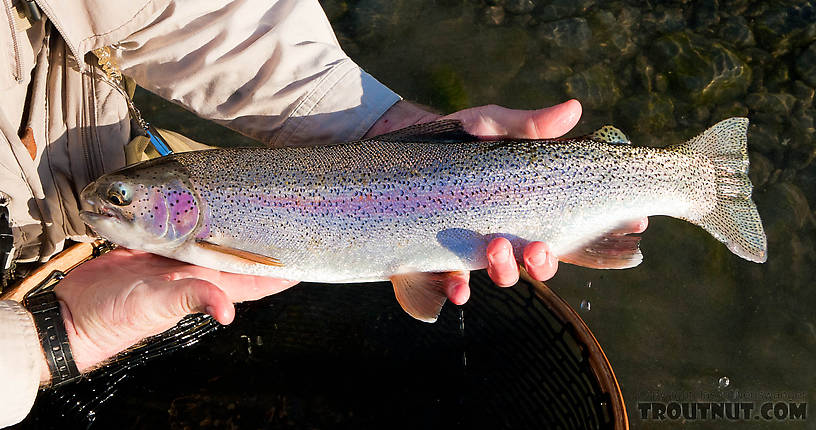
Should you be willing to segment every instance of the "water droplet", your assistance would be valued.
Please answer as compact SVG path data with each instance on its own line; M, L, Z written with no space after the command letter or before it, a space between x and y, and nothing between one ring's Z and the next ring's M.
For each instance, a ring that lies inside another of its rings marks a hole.
M590 301L585 299L586 300L582 300L580 304L580 308L584 311L588 311L587 312L591 310L591 305Z
M592 284L592 282L591 281L587 281L586 288L591 288Z
M728 377L724 376L722 377L720 377L718 381L718 387L721 389L723 389L729 386L730 384L730 380Z

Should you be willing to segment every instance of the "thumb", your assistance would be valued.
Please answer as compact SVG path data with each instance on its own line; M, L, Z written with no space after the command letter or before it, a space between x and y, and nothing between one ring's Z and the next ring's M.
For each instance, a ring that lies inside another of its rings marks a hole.
M578 101L574 99L554 106L536 110L518 110L492 105L469 109L449 116L454 118L459 116L468 131L480 137L501 137L539 139L554 138L566 134L576 125L581 116L582 108Z
M172 281L172 288L166 289L173 295L168 302L173 313L180 317L193 313L207 313L220 323L226 325L233 321L235 314L235 307L227 295L213 283L204 280L193 278L186 278Z
M533 133L526 137L537 139L552 138L562 136L571 130L578 122L582 114L582 106L578 100L572 99L563 103L547 108L536 110L531 112L529 122L533 124Z

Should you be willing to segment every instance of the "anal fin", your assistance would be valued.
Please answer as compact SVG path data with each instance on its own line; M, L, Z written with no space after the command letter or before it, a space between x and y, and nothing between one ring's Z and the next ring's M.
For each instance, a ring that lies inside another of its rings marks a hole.
M560 261L585 267L599 269L623 269L638 266L642 261L643 257L639 248L640 236L612 233L608 233L572 252L559 256Z
M220 253L243 260L248 263L256 263L263 264L275 267L283 267L284 265L278 259L260 254L248 251L238 249L201 240L197 240L196 245L207 250Z
M443 283L443 277L438 274L418 272L395 275L390 278L393 285L396 298L404 310L413 317L422 321L432 323L436 321L446 300Z

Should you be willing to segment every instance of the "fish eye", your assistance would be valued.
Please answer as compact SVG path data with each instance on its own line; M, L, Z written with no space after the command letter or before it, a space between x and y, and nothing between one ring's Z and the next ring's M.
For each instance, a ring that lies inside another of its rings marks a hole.
M123 185L119 184L114 184L108 191L107 199L113 204L119 206L125 206L130 204L132 196L129 194L131 194Z

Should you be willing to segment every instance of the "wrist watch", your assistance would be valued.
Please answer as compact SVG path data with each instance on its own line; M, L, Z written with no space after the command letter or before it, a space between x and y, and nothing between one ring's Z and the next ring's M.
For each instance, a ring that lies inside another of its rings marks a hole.
M55 271L36 287L26 294L22 304L32 314L40 340L51 377L51 387L57 387L78 379L81 375L74 360L68 340L68 336L64 324L59 302L53 288L65 275L59 271Z

